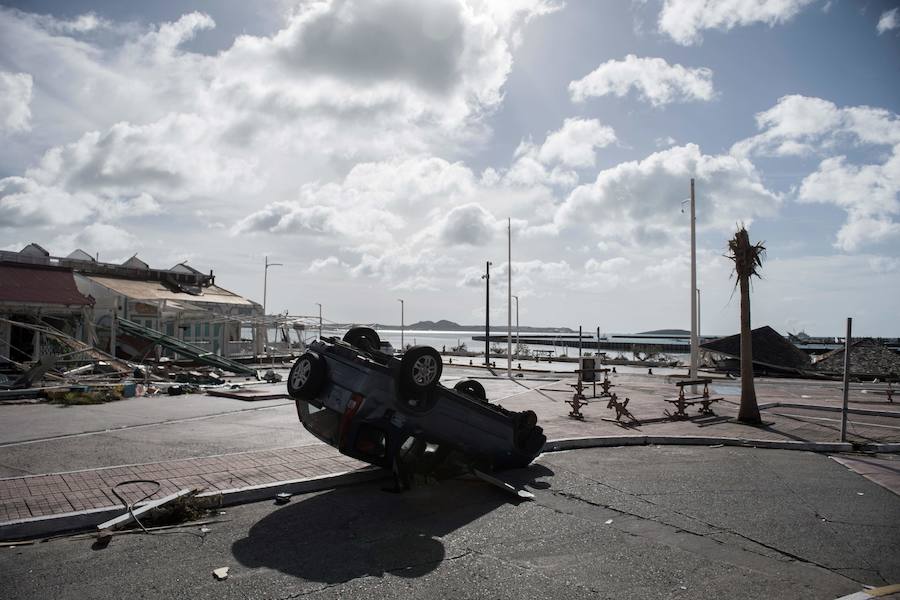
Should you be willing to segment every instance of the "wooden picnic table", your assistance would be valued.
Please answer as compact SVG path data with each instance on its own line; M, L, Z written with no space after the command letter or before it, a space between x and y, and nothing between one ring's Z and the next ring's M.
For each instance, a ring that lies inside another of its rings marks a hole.
M721 400L723 397L710 397L709 385L713 380L706 378L697 378L699 379L677 381L675 384L679 389L678 396L673 398L666 398L665 401L673 405L675 412L671 414L667 409L665 412L666 416L675 419L685 419L689 418L685 409L691 406L700 405L699 412L702 415L716 415L710 405ZM697 386L703 384L703 392L699 395L685 395L685 386Z

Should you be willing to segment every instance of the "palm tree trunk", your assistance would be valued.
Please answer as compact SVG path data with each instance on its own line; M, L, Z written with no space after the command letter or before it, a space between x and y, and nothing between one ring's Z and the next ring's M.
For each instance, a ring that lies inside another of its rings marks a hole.
M750 315L750 304L749 275L739 275L740 297L740 322L741 326L740 349L741 371L741 398L738 421L750 424L760 424L761 420L758 408L755 390L753 369L751 324Z

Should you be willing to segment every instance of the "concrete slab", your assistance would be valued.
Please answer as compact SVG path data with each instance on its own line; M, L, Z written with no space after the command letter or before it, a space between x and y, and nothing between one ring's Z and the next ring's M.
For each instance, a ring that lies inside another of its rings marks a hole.
M895 456L861 456L842 455L830 457L835 461L900 496L900 460Z

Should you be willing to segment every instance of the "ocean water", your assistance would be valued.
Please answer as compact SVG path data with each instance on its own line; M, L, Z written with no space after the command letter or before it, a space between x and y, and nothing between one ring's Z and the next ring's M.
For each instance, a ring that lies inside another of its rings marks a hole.
M472 335L484 335L484 330L479 331L405 331L403 337L405 344L420 345L429 345L440 351L449 350L460 343L465 343L468 351L484 353L484 341L474 341ZM529 344L528 349L533 350L548 350L553 351L553 356L578 357L578 347L555 346L551 343L541 345ZM401 346L401 330L390 329L377 331L381 340L387 340L398 350ZM610 358L621 358L634 359L633 353L624 351L606 350L600 349ZM595 349L589 341L585 340L582 352L594 354ZM547 331L529 331L528 335L534 334L548 336L554 336L555 332ZM492 347L500 346L501 352L506 352L507 344L505 340L499 343L493 342ZM674 360L686 360L688 355L674 354L667 354ZM515 353L516 339L514 334L511 341ZM633 341L645 343L652 340L644 339L637 339Z
M453 331L427 330L405 330L402 335L404 343L410 345L425 345L434 347L439 351L448 351L464 342L468 351L483 354L485 347L484 341L474 341L473 336L484 334L484 329L479 330ZM528 350L551 350L554 357L578 357L578 348L550 344L528 344ZM396 349L401 349L401 329L377 329L380 338L389 342ZM683 342L683 340L667 338L638 338L616 337L615 342L664 343ZM634 359L633 353L625 351L609 350L600 349L610 358L619 358ZM551 331L538 331L523 332L522 337L535 335L546 336L550 339L559 334ZM322 335L342 337L346 329L325 329ZM307 344L312 342L316 337L317 332L313 327L305 331L304 338ZM593 354L595 350L590 340L584 340L583 352ZM689 356L680 354L666 354L670 359L687 361ZM507 344L505 339L501 342L492 342L493 347L500 347L501 352L505 352ZM275 330L270 330L269 340L277 339ZM511 341L515 352L516 339L514 334ZM573 334L564 334L570 338ZM247 338L251 334L248 329Z

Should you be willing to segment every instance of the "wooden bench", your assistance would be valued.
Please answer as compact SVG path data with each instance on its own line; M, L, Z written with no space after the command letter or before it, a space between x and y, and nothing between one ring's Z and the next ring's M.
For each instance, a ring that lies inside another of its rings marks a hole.
M548 362L552 362L552 359L554 351L552 350L532 350L535 358L535 363L540 362L542 355L546 360Z
M575 384L567 384L576 390L576 393L583 393L585 385L583 374L589 372L593 374L601 373L603 376L603 381L598 381L595 375L589 383L593 385L593 394L590 398L605 397L610 397L610 388L616 386L609 379L610 368L597 368L595 369L576 369L575 371L578 376L578 380ZM599 397L596 391L598 383L602 391Z
M679 389L678 397L672 398L666 398L665 401L673 405L675 412L671 414L667 409L665 413L667 417L675 419L685 419L689 418L685 409L691 406L700 405L699 412L702 415L715 415L710 405L723 399L720 397L711 397L709 391L709 385L712 379L696 379L694 380L685 380L674 383ZM685 395L685 386L697 386L703 384L703 391L701 395Z

